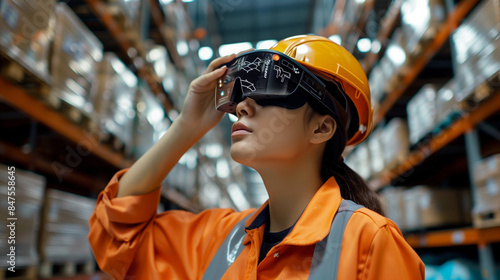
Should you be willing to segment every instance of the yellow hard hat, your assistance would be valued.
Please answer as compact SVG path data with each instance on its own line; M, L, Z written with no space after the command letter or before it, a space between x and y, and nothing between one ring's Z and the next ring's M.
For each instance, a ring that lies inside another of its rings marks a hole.
M362 67L356 58L344 48L325 37L313 35L298 35L281 40L270 49L278 51L292 58L325 80L330 80L339 82L342 86L345 93L355 106L357 115L358 123L351 123L347 131L355 131L347 141L347 145L355 145L363 141L369 134L373 127L372 119L373 111L371 104L369 85L367 77Z

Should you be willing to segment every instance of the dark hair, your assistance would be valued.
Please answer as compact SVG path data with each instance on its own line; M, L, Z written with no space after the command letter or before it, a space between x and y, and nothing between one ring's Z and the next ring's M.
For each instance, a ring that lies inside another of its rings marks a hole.
M346 128L347 120L342 120L335 116L333 116L337 124L336 132L331 139L327 141L323 155L321 167L321 176L324 182L333 176L337 182L340 188L342 198L351 200L382 215L384 215L381 203L376 192L370 188L364 179L347 165L345 163L342 157L342 154L346 146L348 132ZM311 109L306 112L306 118L309 122L315 114L323 115L328 114L325 108L314 99L308 98L308 103ZM329 86L336 86L331 83L325 81L328 90Z

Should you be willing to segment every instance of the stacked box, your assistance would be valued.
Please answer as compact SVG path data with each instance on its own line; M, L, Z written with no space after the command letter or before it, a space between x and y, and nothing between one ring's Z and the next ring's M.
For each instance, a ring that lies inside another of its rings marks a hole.
M381 66L386 78L385 83L385 91L388 95L395 90L400 84L401 80L401 76L405 75L406 70L410 62L407 58L407 54L404 48L406 41L405 35L401 28L396 28L391 38L386 51L384 55L380 61Z
M138 88L137 105L137 118L134 127L133 133L134 141L134 154L138 157L145 153L159 138L161 134L165 132L164 124L165 116L165 112L161 104L153 93L148 89L142 86Z
M470 223L470 218L471 205L469 201L470 193L468 190L455 188L453 189L447 189L422 185L414 187L405 191L404 196L404 212L405 214L404 223L406 230L414 230L426 228L449 226L462 226Z
M8 253L11 246L15 246L16 266L32 266L36 265L38 261L37 244L40 222L40 218L39 214L42 207L43 197L45 189L45 178L39 175L26 171L18 169L13 170L15 173L10 172L7 166L0 164L0 207L2 207L0 217L5 223L0 229L0 237L3 241L0 244L0 251ZM15 244L8 241L11 234L10 228L6 226L10 223L9 218L18 218L14 221L15 225ZM12 217L7 210L9 206L15 206L14 215ZM15 204L9 204L8 196L15 199ZM9 264L5 261L0 264L0 267L4 267ZM9 181L9 176L14 179Z
M387 78L386 77L381 64L377 64L372 70L370 74L369 81L371 95L372 103L377 103L381 101L385 94L385 87Z
M156 74L161 81L164 89L174 100L175 104L177 94L176 89L177 84L176 77L176 70L169 57L166 47L159 45L153 45L148 48L147 60L152 64Z
M384 127L381 140L383 148L383 152L384 164L386 169L392 169L401 163L408 157L410 143L409 145L408 128L406 122L402 119L394 118Z
M367 143L363 143L358 145L354 151L346 158L346 163L349 167L355 171L364 179L368 179L372 175L370 157L370 151Z
M457 119L461 116L461 111L458 103L455 98L456 90L456 79L451 79L437 92L436 99L436 128L434 129L436 133L448 127Z
M477 90L477 88L494 75L497 74L500 68L500 0L486 0L481 2L456 30L452 36L452 44L455 50L455 55L452 56L455 75L458 91L456 95L457 101L471 103L467 106L473 106L487 97L498 89L498 76L493 89L488 88Z
M4 0L0 2L0 48L1 52L21 65L30 72L48 84L50 83L50 76L48 72L49 55L50 43L53 37L53 33L52 29L54 24L55 0Z
M198 155L196 149L190 149L183 155L179 161L170 172L166 178L165 182L169 187L177 189L182 193L188 197L194 197L197 191L195 187L196 183L196 174L198 166ZM212 178L216 176L215 165L213 164L209 166L214 168L210 171L210 175Z
M378 128L373 131L367 141L368 146L370 155L370 167L374 176L384 170L385 164L384 159L383 136L383 132L384 134L383 128Z
M139 26L139 21L141 9L141 1L139 0L117 0L120 7L125 18L127 22L128 26L133 27Z
M99 121L103 130L117 138L123 144L127 147L131 145L132 141L132 136L135 114L135 99L137 82L137 78L118 58L114 53L105 53L103 59L98 68L98 89L93 101L94 110L93 117Z
M484 159L474 167L473 179L476 187L474 190L474 195L475 199L474 204L474 213L479 213L499 211L500 209L500 154L497 154Z
M406 188L402 187L393 187L389 186L382 189L379 194L380 194L382 204L386 217L390 219L396 223L400 230L404 231L406 229L404 221L405 215L405 194Z
M45 197L44 208L42 215L42 224L40 236L39 252L43 262L53 263L82 262L93 260L93 255L87 237L89 230L88 220L95 206L96 200L61 191L52 189L47 189Z
M97 64L101 61L103 53L103 48L102 44L74 13L68 6L63 3L59 3L56 7L56 17L55 36L52 48L52 56L50 68L53 79L53 85L51 89L51 93L53 97L50 101L54 105L59 107L58 100L60 99L83 112L88 113L92 112L92 104L88 101L92 99L97 89L94 85L97 71Z
M438 31L440 27L446 19L447 14L443 0L404 0L401 6L401 26L406 38L405 50L410 54L414 56L421 54L421 43L431 38L433 38Z
M199 75L197 66L193 59L197 57L197 55L199 44L197 40L192 39L192 32L193 34L192 26L189 15L182 3L176 2L172 2L166 5L163 5L164 12L166 16L166 25L174 35L175 50L169 50L172 52L176 51L179 55L184 71L188 76L188 80L191 80Z
M422 87L408 103L407 108L408 119L409 135L409 139L412 146L417 143L432 131L436 125L436 118L437 114L436 103L436 89L434 85L428 84Z

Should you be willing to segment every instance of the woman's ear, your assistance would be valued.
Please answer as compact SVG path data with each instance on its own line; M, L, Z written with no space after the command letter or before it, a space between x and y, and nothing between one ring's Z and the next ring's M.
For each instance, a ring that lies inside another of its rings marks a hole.
M315 120L311 123L314 124L313 128L314 130L311 139L311 143L315 144L319 144L327 141L332 138L336 130L336 122L331 115L316 115Z

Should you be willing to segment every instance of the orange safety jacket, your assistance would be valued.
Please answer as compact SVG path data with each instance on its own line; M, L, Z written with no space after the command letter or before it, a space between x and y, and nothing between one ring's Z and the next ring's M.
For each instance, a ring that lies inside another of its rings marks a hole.
M118 178L127 171L123 170L115 175L106 188L99 196L95 210L90 219L90 232L88 237L96 259L101 269L116 279L136 280L141 279L202 279L216 254L226 238L239 222L249 216L245 222L246 234L243 239L241 252L227 270L221 279L227 280L242 279L260 280L283 279L309 279L316 245L328 236L334 217L341 202L340 190L334 178L330 178L316 193L293 228L280 244L273 247L259 264L258 262L265 224L250 229L249 227L267 203L257 210L249 210L237 212L231 209L210 209L197 214L175 210L156 214L160 193L160 188L148 194L115 198L118 187ZM341 248L337 279L347 280L362 279L424 279L424 265L418 256L405 240L396 225L390 220L366 208L360 208L353 213L344 231Z

